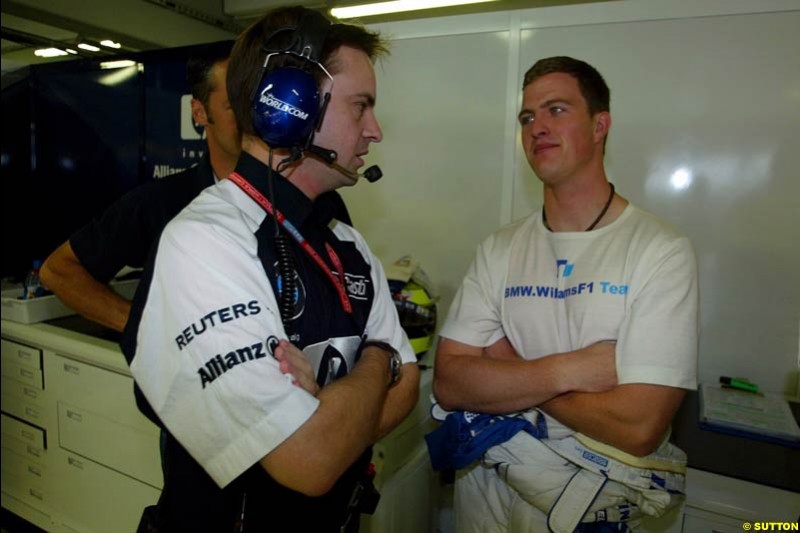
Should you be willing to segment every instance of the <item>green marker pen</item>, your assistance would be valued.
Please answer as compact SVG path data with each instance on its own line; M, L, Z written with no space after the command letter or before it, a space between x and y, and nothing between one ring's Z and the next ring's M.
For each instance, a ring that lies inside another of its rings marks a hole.
M749 382L728 377L721 376L719 379L720 383L741 390L748 392L754 393L758 393L758 386Z

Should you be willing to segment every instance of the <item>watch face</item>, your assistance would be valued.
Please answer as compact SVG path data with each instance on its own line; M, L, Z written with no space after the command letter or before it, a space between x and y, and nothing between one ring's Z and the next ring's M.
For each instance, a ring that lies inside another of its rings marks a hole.
M374 340L369 340L363 343L359 351L362 350L368 346L373 346L379 348L385 352L386 352L390 359L390 386L394 385L399 380L401 373L402 361L398 352L387 342Z
M401 374L402 364L400 357L398 352L393 350L391 353L391 359L390 363L391 367L391 384L395 384L399 379Z

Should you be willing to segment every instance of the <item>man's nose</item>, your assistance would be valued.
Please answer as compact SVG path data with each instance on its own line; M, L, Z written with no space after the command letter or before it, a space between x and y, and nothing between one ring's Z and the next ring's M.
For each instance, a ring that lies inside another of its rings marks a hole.
M378 122L377 118L373 112L371 112L363 133L364 137L368 138L372 142L377 143L381 142L383 136L382 131Z
M539 137L548 133L549 133L549 125L547 120L544 116L536 118L531 126L531 134L535 137Z

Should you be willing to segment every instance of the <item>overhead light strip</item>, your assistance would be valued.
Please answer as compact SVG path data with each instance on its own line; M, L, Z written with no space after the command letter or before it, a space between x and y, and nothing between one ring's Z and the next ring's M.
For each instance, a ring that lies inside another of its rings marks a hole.
M93 52L99 52L101 48L85 43L80 43L76 46L81 49Z
M365 17L385 14L454 6L491 2L497 0L395 0L385 2L362 4L337 8L332 8L330 11L331 15L339 19L344 19L360 17Z
M56 48L50 48L38 49L34 51L34 55L40 57L46 57L44 58L63 56L68 55L66 51Z
M100 62L100 69L114 69L130 67L136 65L136 62L132 60L116 60L112 61Z

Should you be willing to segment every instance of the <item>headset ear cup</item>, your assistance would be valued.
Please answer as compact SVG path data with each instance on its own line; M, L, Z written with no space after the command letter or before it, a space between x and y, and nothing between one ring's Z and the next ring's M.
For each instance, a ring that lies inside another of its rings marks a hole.
M286 148L296 146L305 146L313 133L321 113L320 92L316 82L311 74L297 67L283 67L267 73L262 78L253 98L253 121L254 129L258 136L273 148Z

